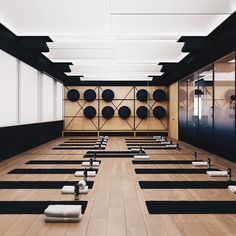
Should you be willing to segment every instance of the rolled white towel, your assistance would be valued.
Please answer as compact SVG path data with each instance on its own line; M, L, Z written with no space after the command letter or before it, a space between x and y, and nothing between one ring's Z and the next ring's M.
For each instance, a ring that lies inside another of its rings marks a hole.
M81 220L82 216L81 214L80 216L76 217L50 217L46 216L45 218L45 222L50 223L64 223L62 222L68 223L79 222Z
M45 209L44 214L49 217L72 217L77 218L81 215L82 207L81 205L50 205Z
M131 151L139 151L141 149L135 148L131 148Z
M86 161L84 162L82 162L82 166L90 166L90 162ZM100 163L96 161L93 161L93 166L99 166Z
M228 172L226 171L208 171L206 172L209 176L213 177L217 177L228 176Z
M192 164L194 166L208 166L208 162L206 161L193 161Z
M166 145L166 148L177 148L177 145L175 144L169 144L171 145Z
M86 186L86 181L84 180L80 180L78 183L80 191L81 190Z
M161 144L165 144L168 145L172 143L169 141L165 141L161 142Z
M87 171L87 175L88 177L92 177L96 176L96 171ZM83 177L84 175L84 171L76 171L75 174L76 177Z
M146 159L151 158L147 155L136 155L135 154L134 159Z
M63 186L62 190L61 188L61 193L64 194L74 194L75 190L75 186ZM82 188L84 189L80 189L79 192L80 194L84 194L88 193L89 190L87 185Z
M229 184L228 189L235 194L236 192L236 185L230 185Z

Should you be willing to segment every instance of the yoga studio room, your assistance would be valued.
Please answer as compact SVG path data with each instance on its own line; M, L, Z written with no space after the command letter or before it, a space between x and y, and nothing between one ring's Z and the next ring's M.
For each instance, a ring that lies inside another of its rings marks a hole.
M236 71L235 67L236 47L236 0L0 0L0 236L236 236Z

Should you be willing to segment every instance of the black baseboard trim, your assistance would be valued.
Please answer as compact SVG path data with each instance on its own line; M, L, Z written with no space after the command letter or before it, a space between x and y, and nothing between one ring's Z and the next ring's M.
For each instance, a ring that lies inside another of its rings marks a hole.
M98 132L78 132L68 131L64 131L63 134L64 137L68 137L79 136L98 136Z
M106 131L104 132L103 132L98 133L102 136L134 136L134 132L122 132L118 131L118 132L113 131L113 132Z
M56 121L40 123L31 124L15 126L7 127L0 128L0 138L1 142L0 157L0 161L4 160L13 156L40 145L62 136L63 125L63 121L61 119L60 121Z
M133 131L97 131L93 132L73 131L63 131L63 135L64 137L81 136L86 136L84 137L93 136L100 136L98 135L105 136L153 136L157 135L162 136L168 136L168 131L137 131L139 132Z
M168 132L166 131L150 131L146 132L136 132L136 136L168 136Z

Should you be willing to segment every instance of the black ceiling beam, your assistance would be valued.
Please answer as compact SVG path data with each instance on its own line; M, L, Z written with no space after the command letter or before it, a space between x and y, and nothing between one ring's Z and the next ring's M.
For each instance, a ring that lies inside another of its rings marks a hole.
M0 23L0 49L15 57L20 60L36 69L45 73L49 75L59 81L63 83L67 80L68 76L62 71L56 69L54 63L49 59L41 53L42 45L40 42L52 42L49 36L18 36L16 35ZM33 43L27 46L27 43L31 41ZM39 42L39 47L36 44L36 42Z
M53 42L51 38L47 36L19 36L18 39L20 46L21 46L26 49L30 50L34 52L49 52L49 49L47 45L47 42Z
M174 62L161 62L157 65L161 65L162 67L160 71L163 72L169 72L177 70L179 66L179 64Z
M236 11L230 16L206 37L198 36L191 37L185 36L180 38L178 42L186 42L191 39L193 44L189 43L184 50L191 52L186 56L179 62L179 66L177 70L171 72L167 71L162 75L166 80L170 84L180 80L189 75L203 68L219 59L232 52L236 50ZM202 37L203 42L200 43ZM205 45L210 44L209 47ZM199 46L201 43L202 47ZM194 42L199 42L195 44ZM199 47L199 50L196 48Z
M55 62L54 61L53 66L55 69L56 70L62 72L71 72L70 65L73 65L73 63L69 62Z
M184 45L181 51L184 52L196 52L209 50L211 47L212 46L211 43L207 37L203 36L183 36L177 41L180 42L184 42Z

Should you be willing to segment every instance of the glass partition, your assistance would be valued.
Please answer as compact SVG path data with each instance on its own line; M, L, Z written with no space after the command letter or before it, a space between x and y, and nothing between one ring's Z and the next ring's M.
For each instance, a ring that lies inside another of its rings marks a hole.
M182 140L204 149L220 155L236 162L236 138L235 103L236 98L235 93L235 53L231 53L225 57L187 77L179 82L179 138Z
M215 128L214 131L214 142L217 152L223 155L227 155L232 160L234 155L230 150L236 149L235 136L235 54L233 53L216 62L214 67L215 75L215 80L214 87L215 95L214 108L215 106L214 123Z

